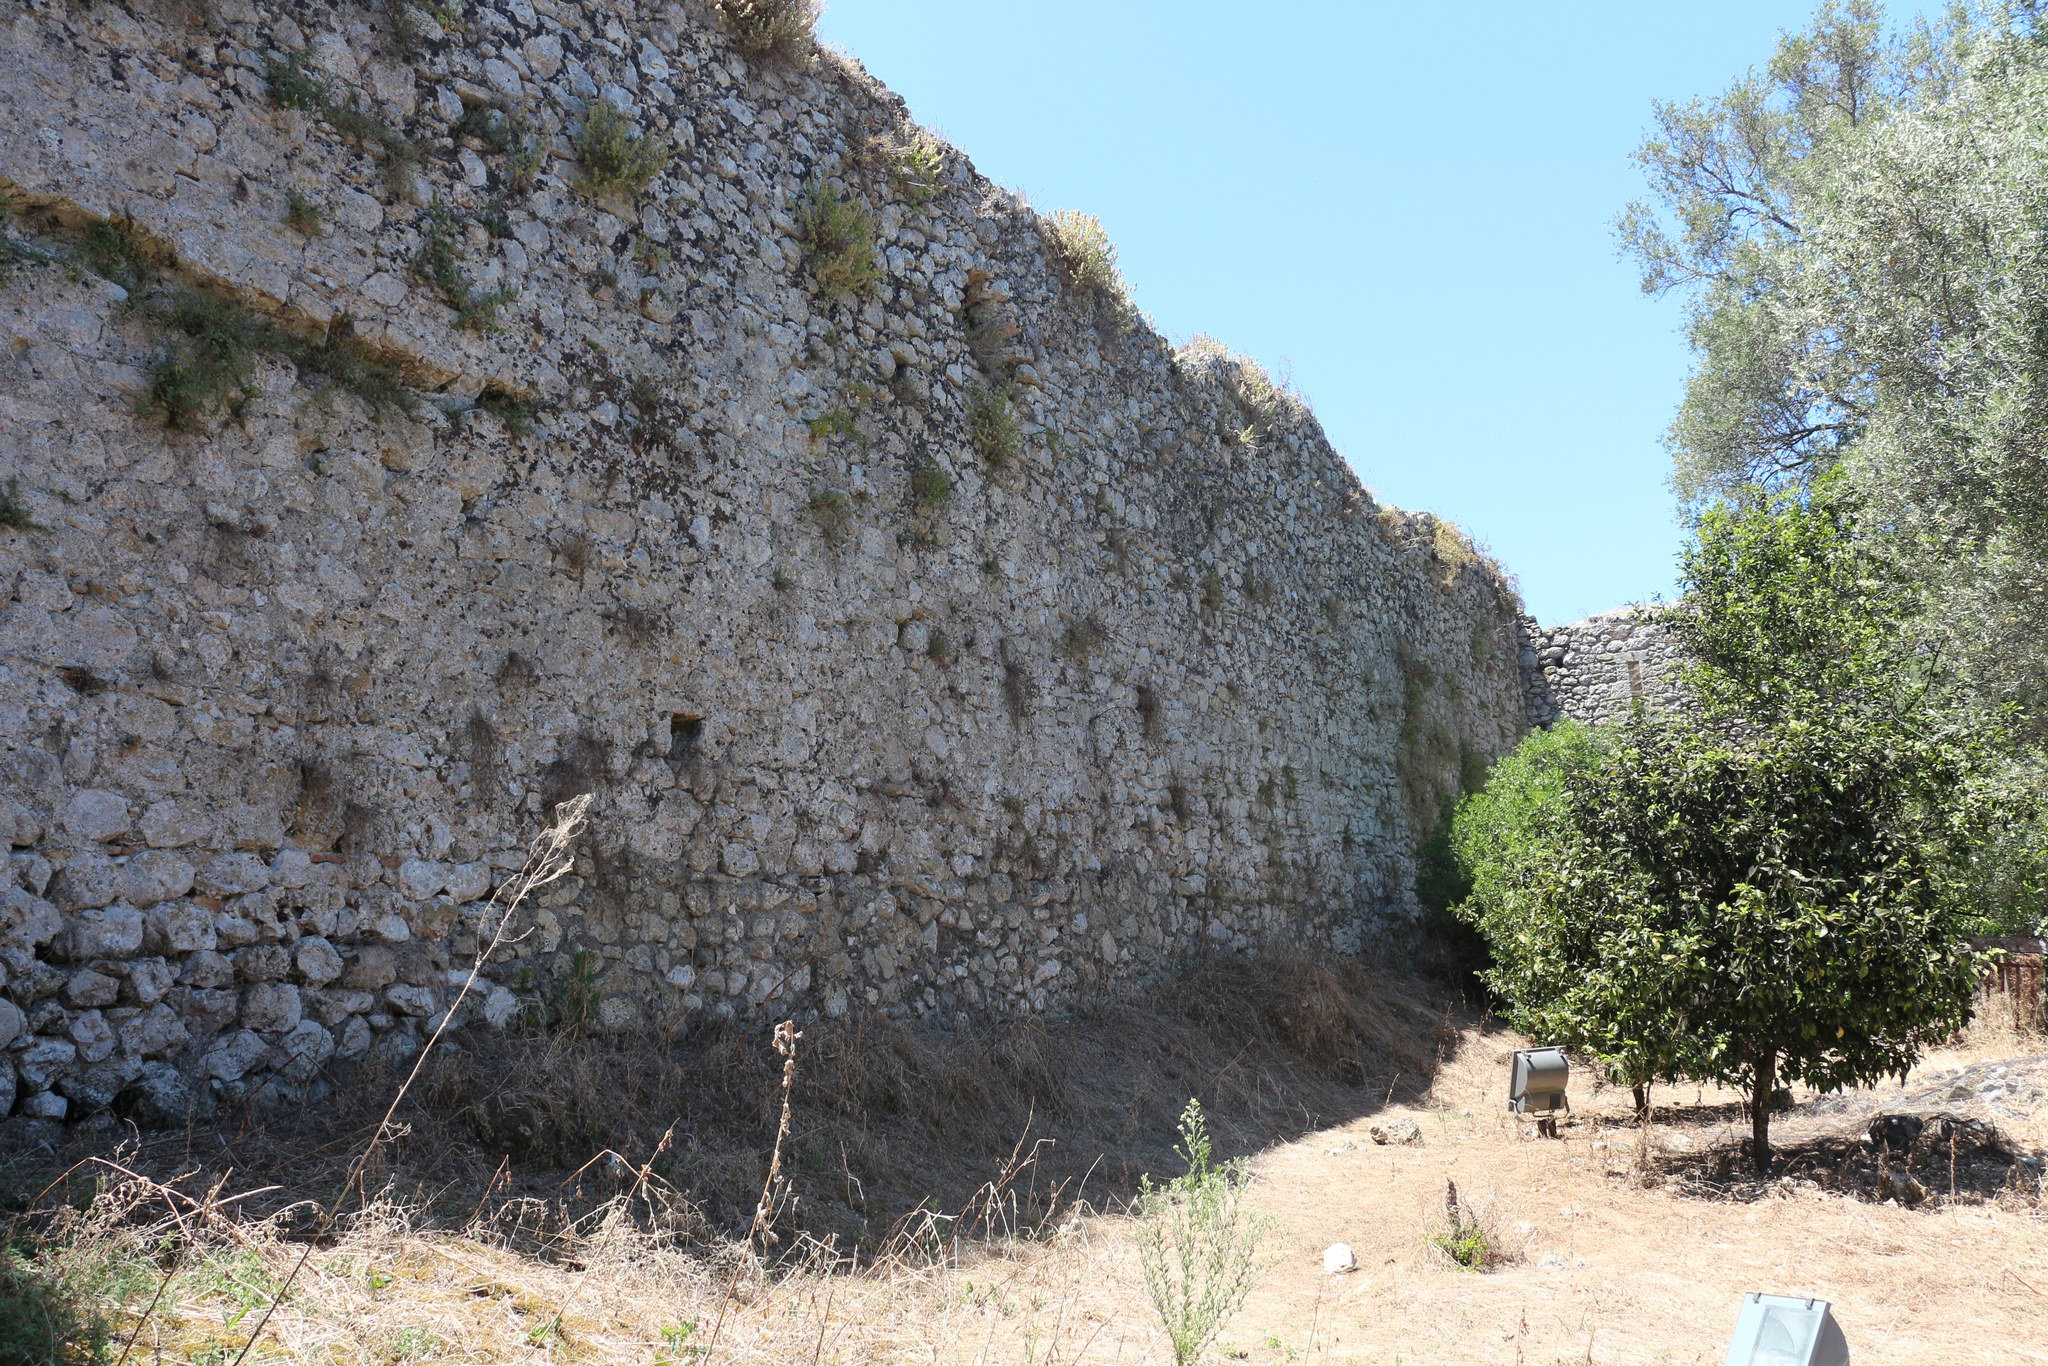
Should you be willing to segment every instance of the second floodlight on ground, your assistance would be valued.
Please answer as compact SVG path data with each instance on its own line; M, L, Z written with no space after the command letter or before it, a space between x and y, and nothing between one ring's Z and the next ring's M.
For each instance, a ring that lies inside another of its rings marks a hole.
M1735 1334L1723 1366L1847 1366L1851 1358L1843 1333L1832 1316L1829 1301L1754 1293L1745 1297Z
M1569 1065L1563 1048L1554 1046L1518 1050L1514 1053L1511 1066L1509 1105L1512 1112L1519 1115L1537 1115L1539 1133L1554 1135L1556 1131L1555 1111L1569 1109L1566 1093L1569 1076Z

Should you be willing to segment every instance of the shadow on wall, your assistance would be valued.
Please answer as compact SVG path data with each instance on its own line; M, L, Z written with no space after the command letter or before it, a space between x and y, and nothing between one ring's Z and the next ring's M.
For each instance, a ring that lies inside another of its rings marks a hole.
M800 1042L791 1134L784 1147L784 1222L853 1247L876 1247L901 1220L924 1209L961 1210L985 1183L1018 1162L1015 1219L1034 1224L1084 1199L1099 1209L1131 1197L1141 1174L1176 1172L1174 1121L1191 1096L1203 1102L1222 1156L1245 1153L1422 1096L1458 1040L1454 1019L1418 982L1345 962L1286 956L1220 960L1163 986L1060 1020L1022 1018L953 1033L871 1019L815 1023ZM702 1213L708 1233L744 1231L762 1186L776 1129L781 1065L763 1031L703 1022L674 1032L604 1037L570 1032L469 1034L431 1060L367 1186L440 1191L433 1205L450 1228L489 1222L544 1192L564 1219L617 1193L606 1174L645 1165ZM197 1189L232 1166L276 1184L243 1212L255 1215L329 1197L394 1091L398 1077L367 1067L346 1082L324 1112L220 1124L144 1145L134 1160ZM70 1163L127 1136L106 1124L5 1164L5 1186L27 1194Z

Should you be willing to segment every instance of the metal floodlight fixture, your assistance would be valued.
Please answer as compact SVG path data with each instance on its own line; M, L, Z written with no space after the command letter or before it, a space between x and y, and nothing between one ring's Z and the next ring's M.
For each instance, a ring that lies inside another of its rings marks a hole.
M1723 1366L1849 1366L1850 1352L1840 1328L1832 1316L1830 1303L1824 1300L1753 1293L1744 1298L1734 1337Z
M1569 1065L1563 1047L1550 1046L1517 1050L1512 1057L1509 1099L1509 1109L1517 1115L1530 1114L1547 1115L1560 1109L1569 1110L1566 1092L1569 1075Z

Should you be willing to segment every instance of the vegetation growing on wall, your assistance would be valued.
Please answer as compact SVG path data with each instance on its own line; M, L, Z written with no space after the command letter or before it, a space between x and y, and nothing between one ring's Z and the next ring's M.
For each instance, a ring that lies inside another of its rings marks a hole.
M993 470L1004 470L1015 464L1022 454L1022 429L1009 393L1002 388L990 386L972 386L967 393L967 425L970 444L983 463Z
M590 100L572 142L582 170L577 186L589 195L637 199L667 165L668 151L654 139L634 128L630 118L601 96Z
M815 43L815 29L823 0L716 0L717 10L725 26L743 52L752 58L802 66L811 60Z
M1117 250L1097 216L1070 210L1057 210L1042 219L1049 252L1077 306L1116 328L1125 328L1135 322L1126 287L1117 264Z
M310 112L360 145L380 155L393 179L407 176L420 159L420 149L408 136L381 119L360 92L338 90L326 79L308 68L310 53L303 49L283 55L264 57L264 75L274 102L281 108Z
M830 297L855 297L870 293L883 276L877 245L877 228L873 215L849 192L836 187L821 176L813 179L797 209L798 236L804 250L806 264L820 287Z

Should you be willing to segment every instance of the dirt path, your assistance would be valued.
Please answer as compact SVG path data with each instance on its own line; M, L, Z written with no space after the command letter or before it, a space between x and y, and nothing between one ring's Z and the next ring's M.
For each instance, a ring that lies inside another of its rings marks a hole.
M1717 1195L1666 1171L1702 1171L1702 1154L1739 1138L1723 1096L1688 1090L1664 1117L1655 1171L1640 1170L1636 1134L1624 1124L1628 1094L1579 1095L1580 1110L1560 1141L1527 1140L1504 1113L1500 1095L1511 1039L1476 1036L1437 1082L1431 1109L1395 1111L1309 1136L1264 1155L1257 1165L1257 1204L1276 1219L1281 1259L1224 1334L1226 1356L1257 1362L1484 1363L1720 1363L1745 1291L1810 1294L1832 1301L1859 1364L2048 1362L2048 1220L2016 1199L1946 1205L1939 1159L1925 1182L1938 1193L1912 1210L1796 1176L1767 1188ZM1424 1219L1441 1208L1446 1180L1485 1205L1513 1261L1484 1275L1449 1268L1422 1244ZM1826 1150L1824 1136L1860 1133L1868 1114L1788 1115L1777 1127L1794 1153ZM1866 1094L1867 1111L1891 1107L1982 1054L1935 1056L1901 1086ZM2023 1113L2001 1112L2001 1129L2038 1149L2048 1108L2036 1100ZM1368 1129L1411 1117L1422 1131L1419 1146L1376 1146ZM1355 1249L1359 1271L1335 1278L1321 1273L1322 1249L1341 1240Z

